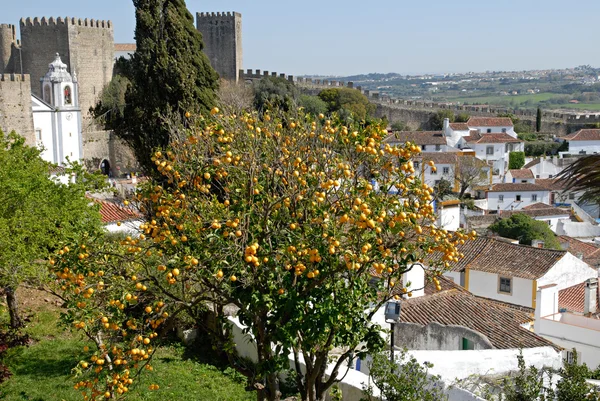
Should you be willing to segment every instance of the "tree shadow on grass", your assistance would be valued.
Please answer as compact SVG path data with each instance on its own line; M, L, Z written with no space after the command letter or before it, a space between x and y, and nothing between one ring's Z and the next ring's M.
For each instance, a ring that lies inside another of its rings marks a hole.
M26 348L25 347L15 350L15 353L8 362L11 370L16 376L27 376L35 378L46 377L66 376L70 375L72 369L77 365L78 361L81 356L78 351L74 346L72 342L68 343L61 341L49 341L49 342Z

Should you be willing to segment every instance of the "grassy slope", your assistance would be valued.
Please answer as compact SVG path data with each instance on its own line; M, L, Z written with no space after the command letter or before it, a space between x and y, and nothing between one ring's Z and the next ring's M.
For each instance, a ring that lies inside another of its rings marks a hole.
M530 100L536 104L541 101L545 101L552 98L557 97L564 96L564 94L543 93L535 94L501 96L483 96L461 97L454 97L448 98L448 101L457 101L462 103L467 102L471 104L475 103L480 104L503 105L508 106L513 101L516 106L518 106ZM544 105L543 109L559 109L563 108L583 110L600 110L600 103L595 103L589 104L585 103L573 104L567 103L565 104L560 104Z
M73 387L74 382L70 371L79 361L84 343L82 339L73 337L70 332L66 332L57 325L59 312L54 306L40 304L33 311L33 316L27 330L36 342L28 347L20 347L10 350L6 362L14 375L6 382L0 385L0 400L14 401L19 400L41 401L50 400L82 400L81 396ZM154 371L144 376L139 385L131 390L128 400L136 401L141 400L155 401L180 400L233 401L255 400L255 394L245 392L243 382L235 374L227 375L214 366L189 359L184 359L184 348L176 346L172 346L157 351L154 362ZM148 386L152 383L160 384L159 391L149 391ZM0 324L7 317L3 314Z

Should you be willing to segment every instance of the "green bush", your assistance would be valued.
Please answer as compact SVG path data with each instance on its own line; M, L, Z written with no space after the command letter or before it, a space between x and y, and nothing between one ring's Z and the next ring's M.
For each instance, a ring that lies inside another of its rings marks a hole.
M536 220L527 215L521 213L517 213L508 218L499 220L489 226L489 230L503 237L519 240L519 244L531 245L533 240L540 240L544 241L544 247L554 249L562 249L559 242L547 223Z
M521 169L525 164L525 153L523 152L510 152L509 155L509 164L508 168L511 169Z

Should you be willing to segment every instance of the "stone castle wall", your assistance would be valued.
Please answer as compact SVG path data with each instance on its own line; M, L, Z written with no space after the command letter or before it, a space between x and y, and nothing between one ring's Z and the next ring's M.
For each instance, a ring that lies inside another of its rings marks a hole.
M28 145L35 145L35 134L33 124L30 84L30 79L29 75L10 74L0 74L0 128L6 133L13 130L20 135L25 137Z
M14 65L14 60L13 56L14 52L13 48L17 46L16 33L16 26L9 24L0 24L0 74L7 72L13 72Z
M217 71L221 78L234 81L238 81L238 71L243 67L242 40L242 18L241 14L235 12L220 13L196 13L196 24L197 30L201 32L203 36L204 48L203 50L209 59L213 68Z

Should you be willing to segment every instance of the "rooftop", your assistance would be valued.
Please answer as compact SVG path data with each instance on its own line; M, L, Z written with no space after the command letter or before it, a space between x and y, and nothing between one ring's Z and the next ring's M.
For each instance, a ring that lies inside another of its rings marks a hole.
M513 123L511 119L507 117L490 117L492 118L484 117L471 117L466 124L470 127L512 127Z
M128 51L135 52L136 50L136 44L134 43L115 43L114 46L114 50L117 51Z
M559 180L555 178L549 178L547 179L536 179L536 185L542 186L548 190L553 191L561 191L565 189L565 182Z
M573 133L560 138L569 141L600 141L600 129L582 129Z
M410 142L414 143L418 145L446 145L446 139L441 131L398 131L390 134L384 139L384 143L401 143Z
M583 261L587 263L593 267L600 266L600 247L593 244L584 242L568 236L562 235L558 237L558 239L564 249L577 256L581 255Z
M513 178L520 179L533 179L535 178L533 172L529 169L510 169L509 172Z
M449 125L452 130L459 131L468 131L469 129L469 127L467 123L450 123Z
M543 276L560 260L564 257L567 252L515 244L484 237L479 237L474 240L468 241L458 247L460 253L465 254L463 258L453 265L452 271L460 271L467 269L497 274L504 274L513 277L518 277L531 280L536 280Z
M506 133L495 133L483 134L476 132L471 132L471 135L463 137L466 142L469 143L492 144L493 143L517 143L524 142L519 139L512 137Z
M548 189L542 186L537 184L527 183L499 183L494 185L486 192L522 192L543 191L547 191Z
M92 200L100 205L100 211L102 223L107 224L111 223L122 222L130 220L140 219L142 215L134 209L121 206L109 201L93 198Z
M403 300L400 322L414 323L425 325L435 322L444 325L454 325L463 326L480 333L486 336L495 349L528 348L551 346L556 348L555 344L520 326L533 320L533 310L481 297L478 297L463 289L458 287L449 280L443 277L439 279L442 290L433 292L429 291L425 288L426 295L421 297Z
M564 289L559 291L558 297L559 309L564 309L568 312L579 313L584 314L585 294L585 287L586 283L584 282ZM597 291L597 296L600 296L600 291ZM597 305L600 305L600 300L597 300Z

